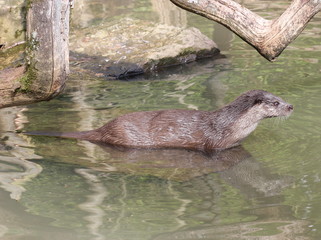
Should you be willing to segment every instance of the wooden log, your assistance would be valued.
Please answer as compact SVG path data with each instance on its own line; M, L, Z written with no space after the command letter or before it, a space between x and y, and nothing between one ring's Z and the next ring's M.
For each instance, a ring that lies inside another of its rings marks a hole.
M70 0L39 0L35 1L29 1L28 10L26 18L27 25L26 44L26 65L18 68L8 69L0 72L0 108L9 106L22 105L43 100L48 100L60 93L64 87L69 69L69 50L68 46L69 32Z
M258 15L237 3L232 0L170 0L175 4L187 10L195 13L215 21L225 26L231 30L245 41L251 45L263 56L270 61L275 60L281 53L303 30L306 25L313 17L317 13L321 10L321 0L293 0L291 4L281 16L273 20L267 20Z

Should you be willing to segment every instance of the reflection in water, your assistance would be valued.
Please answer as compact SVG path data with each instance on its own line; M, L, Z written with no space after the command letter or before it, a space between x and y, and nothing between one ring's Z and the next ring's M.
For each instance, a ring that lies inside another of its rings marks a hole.
M19 200L21 197L21 195L25 190L22 184L31 178L36 176L40 173L42 169L39 165L29 161L15 157L10 157L0 156L0 187L11 193L10 197L15 200Z
M228 171L220 173L220 177L233 186L240 190L241 193L246 195L248 198L261 196L266 197L276 196L281 193L283 189L292 185L294 180L292 177L288 177L284 176L282 177L275 175L271 174L268 170L261 166L262 164L252 159L247 159L247 160L239 164L236 169L232 169Z
M103 235L99 233L99 229L103 224L103 218L105 215L104 211L101 209L101 205L107 196L108 194L107 190L104 186L99 180L99 179L95 174L91 173L92 171L88 169L76 169L75 171L85 179L88 185L89 183L90 188L93 193L89 196L86 202L79 205L80 209L82 209L90 214L84 218L90 223L87 226L89 233L95 237L92 239L99 240L105 239Z
M31 214L23 207L19 201L12 200L6 192L0 189L0 238L3 239L17 240L26 239L58 240L65 239L71 240L77 239L77 233L71 230L68 230L62 227L57 227L51 226L52 220L48 218L43 217Z
M166 179L178 181L186 181L195 177L210 173L224 171L228 169L242 161L251 157L250 154L241 147L237 147L230 149L205 153L196 151L192 151L181 149L155 149L151 150L139 149L129 149L118 147L117 148L106 144L98 144L108 155L107 162L109 170L111 165L115 171L139 174L149 174ZM99 170L103 170L103 168L99 166Z
M302 34L282 55L276 63L267 63L250 47L227 31L204 19L170 6L168 1L129 0L107 1L103 0L89 1L80 0L75 2L74 29L96 26L109 21L128 17L173 24L177 26L196 26L206 35L215 39L227 57L216 60L201 61L164 71L152 76L144 76L138 81L108 82L77 74L70 77L68 92L52 101L36 104L27 108L9 108L0 112L1 139L0 144L0 176L2 189L8 189L9 193L0 188L0 239L117 239L159 239L299 239L320 239L321 224L320 165L320 100L320 18L316 17ZM100 147L89 142L35 137L22 138L17 134L6 132L21 129L26 131L43 130L52 131L87 130L100 126L108 120L131 111L177 108L194 108L208 110L218 108L249 88L265 89L288 98L295 106L295 112L286 123L272 128L265 121L243 144L250 154L241 147L210 155L182 150L167 150L145 151L117 149L106 146ZM267 2L246 0L241 2L258 12L276 18L289 3L285 1ZM30 163L25 159L34 159Z
M20 200L21 195L25 190L22 184L28 180L38 175L42 170L41 166L25 159L32 158L36 159L41 157L36 155L35 155L33 150L26 147L31 145L17 135L9 132L23 127L24 122L21 112L22 114L23 109L15 108L11 108L10 110L2 109L0 111L0 131L1 135L0 144L0 187L11 193L11 199Z
M306 240L310 238L301 236L309 222L301 220L290 221L284 220L286 221L260 221L245 223L226 225L228 226L214 226L201 229L197 229L181 231L168 234L162 234L152 239L155 240L173 240L171 239L182 240L206 239L217 240L225 239L234 240L278 240L282 239L301 240ZM257 236L261 234L263 235L271 229L275 229L274 230L276 234L272 236Z
M64 227L76 232L92 239L150 239L156 236L156 239L168 239L164 233L171 232L180 240L181 229L185 229L184 236L197 233L209 236L224 230L229 237L228 230L217 227L230 218L231 211L240 200L240 194L234 199L231 189L238 189L243 196L241 202L266 196L272 197L278 195L279 191L291 184L292 179L272 174L252 157L248 152L241 147L206 154L199 152L176 149L154 150L144 150L116 148L106 145L84 144L80 145L89 150L89 157L96 157L94 166L90 169L77 166L68 166L54 163L49 161L40 163L44 168L43 174L34 181L30 181L25 184L27 191L23 196L21 203L28 208L30 213L53 219L58 228ZM249 223L242 228L248 229L245 233L258 232L260 228L253 223ZM268 182L280 182L278 186L267 189L261 186ZM252 211L247 213L238 213L240 218L245 220L247 215L264 215ZM264 217L271 222L261 221L262 224L282 224L279 217L278 221ZM67 148L76 142L64 140ZM234 222L235 217L232 213L230 221ZM215 225L208 229L208 224ZM72 176L72 170L77 174ZM188 229L193 229L192 234ZM263 212L268 211L263 208Z
M192 209L201 207L195 205L195 198L200 205L206 202L207 208L198 210L195 216L199 220L212 222L218 224L221 220L220 211L224 218L225 207L221 209L217 197L224 194L224 189L220 187L220 181L224 181L240 191L248 199L277 196L282 190L293 183L293 178L279 176L271 173L258 162L246 151L242 147L238 147L222 151L205 154L200 152L176 149L156 150L142 150L110 147L110 145L100 145L108 155L106 161L108 168L113 167L114 171L130 173L134 176L138 174L149 174L163 178L183 182L179 184L169 180L165 186L172 202L176 202L176 207L169 215L153 218L152 223L162 222L166 218L171 219L171 227L165 231L175 232L167 236L160 236L155 239L194 239L195 234L211 238L219 232L229 239L236 239L236 231L241 227L244 232L241 239L247 239L248 234L261 231L265 228L277 227L282 233L276 236L289 237L289 230L295 229L295 233L302 233L302 227L308 223L302 221L285 221L278 215L272 218L268 208L257 213L253 212L250 214L259 215L265 214L264 221L244 223L243 226L238 225L227 227L217 227L202 229L192 225L193 230L182 233L180 229L191 227L189 218L194 215L187 214ZM111 236L117 236L124 230L123 225L127 222L128 214L132 215L130 202L136 199L145 198L144 190L139 190L134 195L129 189L133 188L131 177L119 178L118 196L119 208L117 215L109 227ZM90 171L90 176L87 172L84 177L91 179L92 191L103 190L97 195L106 197L105 203L112 199L115 193L110 192L107 197L106 190L101 186L102 182L109 185L104 178L110 175L102 175L98 172ZM102 217L101 208L114 209L113 204L108 204L108 207L92 204L91 212L95 212ZM143 209L154 208L149 201L144 201ZM102 218L96 218L95 226L103 226ZM147 221L140 229L136 229L136 234L149 226ZM220 180L210 173L218 172ZM139 212L140 207L135 213L144 215L146 211ZM87 198L95 199L96 193ZM211 191L214 198L208 198ZM188 189L188 197L183 193ZM102 199L98 197L100 204ZM276 208L272 211L280 211ZM99 168L100 172L105 169ZM109 215L107 210L106 217ZM156 193L152 191L150 194Z
M233 236L240 227L244 229L244 235L255 232L259 232L263 228L257 224L278 226L288 224L292 225L291 221L286 222L279 218L264 217L265 220L257 223L245 223L241 226L237 225L221 228L217 226L225 221L233 206L229 204L220 205L226 201L231 201L223 196L233 188L239 190L245 197L244 201L263 196L277 196L280 190L285 188L292 183L292 179L271 174L246 151L241 147L208 154L198 152L174 149L160 150L137 150L121 149L103 145L105 156L99 155L101 167L90 170L85 168L75 168L75 172L86 181L88 191L84 193L86 197L84 202L76 204L86 213L83 219L87 222L85 226L92 239L149 239L154 236L158 239L170 239L174 237L178 239L191 239L196 234L210 237L223 232L228 236ZM58 170L49 170L60 175L47 175L43 184L54 181L57 177L64 178L64 172ZM278 186L267 189L260 185L266 182L280 182ZM68 177L68 186L77 186L79 180ZM268 210L263 208L261 213L253 212L240 215L241 219L247 215L261 215ZM33 208L30 204L39 206L38 200L29 196L29 207ZM38 214L46 210L46 204L41 203L38 209ZM103 165L113 166L114 172L105 171ZM72 193L65 196L67 202L74 202ZM205 229L198 223L215 224ZM63 209L59 203L55 206L51 206L51 211L55 212L52 208ZM45 200L47 193L37 188L40 193ZM57 216L53 216L57 223L65 221ZM158 235L165 232L173 232L171 235ZM238 200L232 200L232 204L237 204ZM48 194L52 201L55 201L53 196ZM46 167L57 168L51 164ZM81 221L75 218L76 223ZM230 186L224 186L227 182ZM77 187L72 191L78 191ZM29 187L34 184L30 182ZM34 190L33 194L38 195ZM180 231L184 228L185 232ZM185 229L194 229L190 231ZM278 211L277 207L274 211Z
M158 14L160 23L174 26L183 27L187 27L187 12L182 9L176 7L172 2L168 1L151 0L153 10Z

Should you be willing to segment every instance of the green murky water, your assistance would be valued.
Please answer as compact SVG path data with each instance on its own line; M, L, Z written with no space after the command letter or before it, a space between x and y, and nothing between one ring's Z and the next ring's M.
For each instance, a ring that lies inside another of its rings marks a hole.
M122 151L95 145L89 142L43 137L29 137L11 133L3 134L0 144L0 181L2 188L0 192L0 239L102 239L106 240L151 239L321 239L321 106L321 86L319 77L321 69L320 26L321 18L317 15L295 42L289 46L276 62L270 64L243 42L229 32L205 19L182 12L178 22L175 14L169 14L173 18L160 15L158 1L125 1L93 1L87 4L81 1L85 14L78 22L79 28L126 16L155 20L163 19L177 25L187 24L198 27L217 42L226 57L214 60L206 60L161 72L154 76L146 76L134 81L109 81L75 73L71 74L68 88L65 93L54 100L25 107L10 108L1 110L1 123L2 131L18 129L25 131L68 131L92 129L119 115L132 111L177 108L215 109L232 100L241 93L250 89L264 89L275 93L294 105L294 114L287 121L265 120L240 148L207 158L193 152L174 150L148 151ZM274 17L286 6L286 2L261 1L248 6L265 16Z

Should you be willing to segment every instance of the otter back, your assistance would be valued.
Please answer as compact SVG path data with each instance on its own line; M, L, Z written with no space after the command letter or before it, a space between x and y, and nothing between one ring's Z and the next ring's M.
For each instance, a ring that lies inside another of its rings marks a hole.
M216 111L180 110L168 110L137 112L126 114L111 121L97 129L83 132L34 134L31 135L45 135L69 138L74 138L105 143L133 148L181 148L201 150L205 151L215 149L223 149L233 147L237 145L253 131L254 131L260 120L267 118L283 116L289 116L293 110L293 106L287 103L280 98L268 92L261 90L252 90L243 94L231 103Z

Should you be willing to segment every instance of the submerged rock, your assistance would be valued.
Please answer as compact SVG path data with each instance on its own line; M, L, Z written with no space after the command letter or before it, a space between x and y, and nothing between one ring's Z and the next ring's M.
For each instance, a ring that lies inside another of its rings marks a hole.
M102 76L120 78L155 71L160 68L187 63L200 58L216 56L219 52L217 46L214 42L195 28L183 28L127 18L125 18L115 23L103 24L94 28L86 28L72 33L70 37L70 47L73 66L79 66L88 70L96 72L98 76Z

